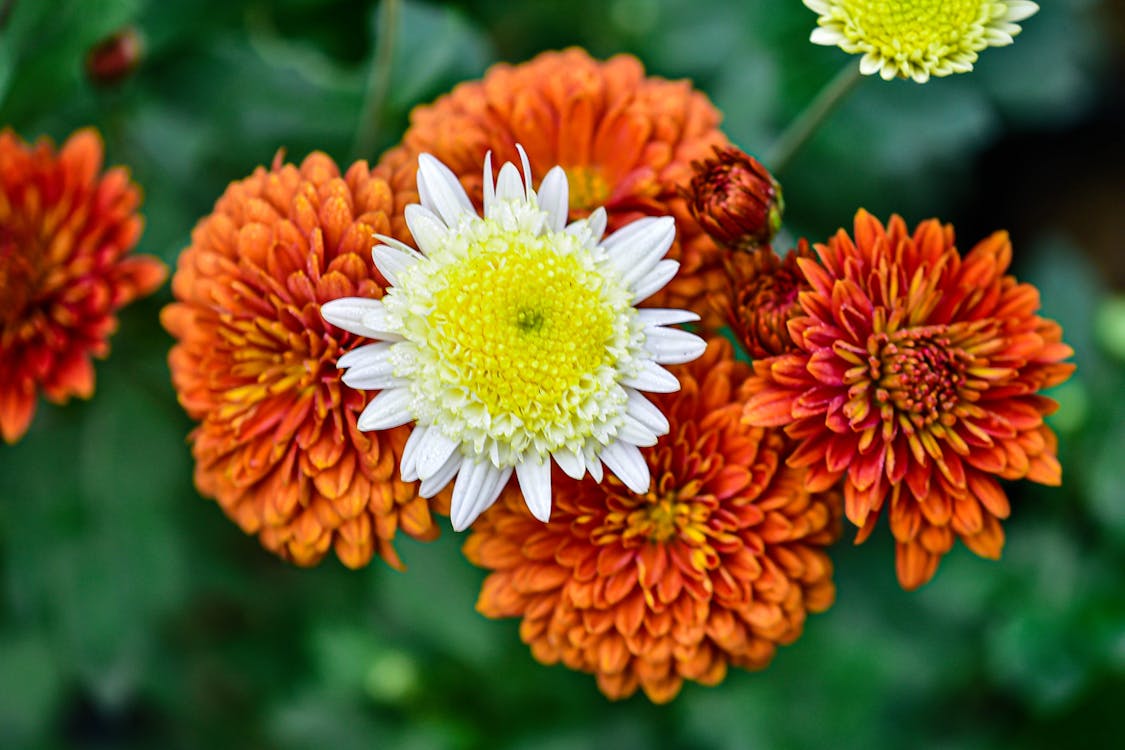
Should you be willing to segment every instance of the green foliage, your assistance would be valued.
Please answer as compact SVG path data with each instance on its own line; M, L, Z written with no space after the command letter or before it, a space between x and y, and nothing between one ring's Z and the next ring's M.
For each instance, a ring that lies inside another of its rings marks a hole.
M1116 217L1095 213L1041 216L1026 208L998 218L976 184L984 168L1038 159L1040 148L1074 148L1110 116L1108 4L1062 0L1044 5L1012 47L985 51L974 74L919 85L866 79L784 173L788 234L823 238L865 205L879 216L902 211L911 222L932 214L988 232L1009 218L1017 249L1016 271L1041 289L1046 313L1062 321L1080 370L1056 393L1065 487L1009 486L1015 510L1004 559L993 563L956 550L930 586L912 595L898 589L885 528L864 547L837 547L838 602L760 674L735 671L717 689L688 685L677 702L658 708L640 696L614 705L597 693L592 677L537 664L520 641L517 623L488 621L473 609L483 574L464 561L451 531L434 544L400 543L406 574L377 563L358 573L331 562L303 571L271 557L193 489L187 421L171 389L165 358L171 342L156 320L169 289L125 310L92 401L41 407L29 434L15 446L0 446L0 747L481 748L899 748L1106 747L1125 730L1125 405L1125 312L1109 252L1075 227ZM581 43L599 56L632 51L657 75L693 78L724 112L727 131L738 144L759 156L838 68L856 59L807 43L814 16L799 2L712 0L610 0L514 4L501 0L438 4L412 0L400 8L386 96L375 102L380 6L343 0L17 0L0 32L0 126L60 140L80 125L94 124L106 137L109 163L127 164L145 192L146 231L139 249L172 263L224 187L284 149L291 160L320 149L342 162L354 156L358 134L374 128L372 159L399 139L412 108L481 73L493 60L523 60L543 49ZM118 85L94 86L84 76L83 60L91 45L129 23L140 29L146 51L137 72ZM1035 192L1082 190L1084 162L1078 149L1070 172L1046 174Z

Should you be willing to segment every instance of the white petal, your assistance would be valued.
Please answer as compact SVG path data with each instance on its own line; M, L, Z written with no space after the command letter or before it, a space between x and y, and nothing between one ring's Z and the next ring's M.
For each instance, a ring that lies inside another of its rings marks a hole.
M418 447L416 462L418 474L423 480L435 474L441 469L458 446L457 442L449 438L436 426L431 426L424 439Z
M607 210L603 207L599 207L592 212L587 219L590 227L591 234L595 240L600 240L603 236L606 230L608 219Z
M436 212L449 227L455 226L462 216L475 214L472 204L455 174L437 159L427 152L419 155L419 165L417 177L419 193L422 205Z
M366 329L375 333L369 335L389 341L399 341L403 338L394 330L394 326L388 321L386 308L380 303L376 306L369 306L361 320L361 325Z
M416 244L423 253L432 253L443 245L449 233L449 229L436 214L423 206L416 204L408 204L404 210L404 217Z
M636 390L626 387L627 401L627 413L649 428L658 435L666 434L670 430L670 425L664 414L646 398Z
M489 471L492 467L490 462L466 458L463 462L455 484L451 501L450 516L454 530L459 531L467 527L471 521L470 515L476 500L482 489L485 481L489 476Z
M1013 21L1021 21L1035 14L1039 9L1039 5L1028 0L1008 0L1006 4L1007 8L1006 20Z
M418 492L420 497L427 498L432 497L445 488L448 484L458 473L464 464L464 459L460 451L455 451L447 460L445 464L434 474L421 482Z
M347 355L338 359L337 366L348 367L342 379L345 384L352 388L364 390L382 390L405 386L410 381L394 375L394 366L390 360L389 353L392 344L386 342L360 347L365 351L360 359L347 360ZM358 348L349 354L360 351Z
M1013 36L998 28L987 28L985 31L985 39L990 46L997 47L1011 45L1014 41Z
M879 55L873 52L868 52L861 58L859 66L861 74L866 75L872 75L880 70L883 64L883 58Z
M465 529L495 501L512 472L512 468L497 469L487 459L477 460L465 458L456 481L451 502L451 522L455 531L461 531Z
M584 476L586 468L584 458L580 453L577 453L565 448L560 448L553 452L552 455L557 463L566 475L576 480L580 480Z
M637 310L637 317L647 328L651 327L693 322L700 320L700 315L687 310L677 309L645 308Z
M809 39L811 43L828 46L835 46L845 39L843 35L838 29L829 27L818 27L811 32Z
M376 233L373 236L380 242L410 254L416 255L420 259L423 257L418 250L403 242L387 235Z
M358 347L344 354L337 359L336 365L338 369L367 366L384 360L391 344L384 342L379 342Z
M564 231L579 238L579 240L585 244L595 245L599 243L605 231L607 220L605 208L599 207L586 218L577 220L566 226Z
M525 190L517 168L512 163L508 162L502 166L497 180L496 195L496 200L522 200L525 196Z
M409 407L411 400L411 395L408 388L394 388L382 391L373 398L360 415L357 421L357 427L362 431L370 431L387 429L405 424L413 420L413 416Z
M371 313L383 311L382 301L356 297L349 297L334 300L324 303L321 307L321 315L324 320L337 327L354 334L375 338L389 338L384 331L372 328L364 323L365 317Z
M634 493L643 494L648 491L651 481L649 469L639 449L634 445L617 441L603 448L600 454L600 458L611 471Z
M626 413L624 416L624 421L617 434L617 439L641 447L649 447L657 444L658 435L635 418Z
M539 205L548 215L547 227L550 231L557 232L564 230L568 216L568 184L565 172L561 167L557 166L551 169L544 178L539 188L538 195Z
M372 258L377 269L391 285L398 285L399 273L420 260L422 256L415 250L408 248L408 252L386 244L375 245L372 251Z
M592 461L587 461L586 466L589 473L596 483L601 483L603 480L603 467L601 461L595 457Z
M658 364L650 360L643 360L641 370L635 377L621 379L623 384L640 390L658 393L671 393L680 390L680 383L676 377Z
M667 252L675 238L675 223L671 217L647 217L635 221L619 230L604 240L602 245L609 254L609 263L620 272L625 283L632 286L634 282L653 268Z
M667 259L661 261L650 271L632 286L634 293L633 302L637 303L646 299L664 287L675 276L679 269L679 263L674 260Z
M413 429L404 446L400 466L400 477L403 481L410 482L417 480L418 476L416 468L417 449L430 428L419 425Z
M551 470L549 461L539 461L533 458L516 465L515 471L526 505L534 517L543 522L549 522L551 507Z
M535 194L532 185L532 175L528 157L521 144L515 144L522 164L525 189L525 199L530 202Z
M491 206L495 199L495 184L492 170L491 149L486 154L484 162L482 179L483 191L483 211L485 218L491 215Z
M681 364L695 360L702 355L706 348L706 342L695 334L675 328L654 327L645 329L645 347L653 356L656 362L663 364Z

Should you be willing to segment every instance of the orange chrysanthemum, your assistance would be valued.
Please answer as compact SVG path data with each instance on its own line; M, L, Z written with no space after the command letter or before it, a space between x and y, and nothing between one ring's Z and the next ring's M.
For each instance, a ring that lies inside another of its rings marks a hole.
M789 323L796 351L755 363L754 394L746 405L745 419L760 426L781 426L801 444L789 460L793 466L809 466L812 488L827 488L845 475L845 513L860 529L857 542L869 536L886 499L890 499L890 526L897 543L897 576L908 590L927 582L957 536L978 555L994 558L1000 555L1004 537L999 521L1009 515L1009 503L997 479L1026 478L1052 486L1061 483L1055 436L1043 420L1057 405L1037 392L1066 380L1074 366L1061 362L1073 353L1062 341L1059 325L1036 315L1039 305L1038 290L1005 274L1012 256L1008 234L997 231L962 258L955 247L953 229L933 219L920 224L911 236L902 218L894 216L887 227L862 210L855 217L855 241L843 230L817 251L823 266L808 258L797 261L812 290L799 295L803 314Z
M602 63L580 49L544 53L521 65L494 65L480 82L463 83L431 105L415 108L402 144L385 154L375 170L388 177L397 195L412 203L417 199L415 180L419 153L432 154L456 173L479 209L482 203L482 161L490 149L495 163L517 161L516 143L522 144L529 158L533 174L543 174L558 164L566 170L570 191L570 219L577 219L604 205L610 233L642 216L674 216L678 236L667 257L681 261L680 273L645 305L707 311L703 295L722 284L721 253L692 217L679 190L692 179L692 161L704 159L727 141L718 128L721 115L703 94L686 82L647 77L639 60L622 54ZM403 217L396 216L392 236L409 237Z
M257 533L266 548L303 566L317 563L331 546L345 566L361 567L376 553L398 568L401 564L391 542L398 529L415 538L430 539L438 534L427 501L417 496L416 484L399 481L396 469L409 429L403 428L372 434L358 431L355 420L368 401L367 393L343 386L335 361L363 341L322 321L319 311L322 303L345 296L382 297L384 282L372 268L369 255L374 232L387 232L395 205L387 182L372 176L365 162L355 163L342 178L332 159L316 152L299 165L282 164L280 153L271 170L259 168L249 178L231 183L211 214L197 224L172 281L176 302L163 309L162 323L178 340L169 357L175 387L188 414L201 423L191 434L198 490L214 498L247 533Z
M832 565L823 549L838 535L839 497L829 494L809 494L804 470L787 467L784 459L792 444L780 431L748 427L740 422L743 396L739 389L751 370L733 359L729 343L715 339L701 359L677 369L682 391L657 397L657 405L669 418L671 431L645 453L654 481L645 496L631 493L613 476L603 482L575 481L556 471L551 520L545 525L530 516L518 492L510 490L474 526L464 549L471 562L493 571L484 582L477 609L489 617L522 617L521 636L539 661L596 674L599 688L612 699L628 697L639 687L656 703L673 699L686 679L713 686L724 678L729 665L755 669L767 666L779 644L789 644L800 635L807 612L821 612L833 602Z
M791 251L782 259L768 246L746 253L733 253L726 261L728 285L724 293L711 298L748 354L755 359L770 357L789 351L794 347L788 329L788 321L800 313L798 298L800 292L809 288L797 265L798 258L812 258L812 253L806 241L800 240L797 248Z
M109 354L108 338L117 327L116 310L154 291L166 278L167 268L156 258L129 254L139 238L143 223L137 212L141 193L122 166L101 173L104 146L97 132L87 128L74 133L57 153L46 138L31 147L8 129L0 131L0 433L8 444L17 441L26 431L34 415L39 389L51 402L64 403L70 396L91 397L96 379L91 358Z

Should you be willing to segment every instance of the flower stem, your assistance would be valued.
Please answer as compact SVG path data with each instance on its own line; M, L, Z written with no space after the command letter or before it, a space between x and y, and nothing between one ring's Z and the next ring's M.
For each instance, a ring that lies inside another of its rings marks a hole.
M827 118L835 108L850 92L862 77L857 64L853 60L839 71L821 90L800 114L771 146L766 162L775 174L782 172L796 154L816 130Z
M379 126L389 89L400 2L399 0L381 0L381 5L376 40L375 54L359 118L352 151L355 159L371 158L378 141Z

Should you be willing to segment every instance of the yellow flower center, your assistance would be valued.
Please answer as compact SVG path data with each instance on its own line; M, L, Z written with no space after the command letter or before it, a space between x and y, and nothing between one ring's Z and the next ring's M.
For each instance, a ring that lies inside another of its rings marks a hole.
M586 246L581 238L570 233L542 231L543 214L534 205L515 203L497 208L496 218L469 220L452 230L441 247L431 248L426 257L405 270L384 299L385 309L405 341L395 345L390 354L396 376L409 378L413 412L420 425L437 425L446 436L491 457L496 466L515 465L531 452L542 456L561 448L582 452L592 439L606 445L624 422L626 394L619 381L636 373L643 352L644 330L632 305L632 295L601 247Z
M933 55L942 56L951 50L984 47L971 44L970 37L977 36L992 17L997 3L992 0L902 0L894 3L883 0L843 0L838 4L851 23L852 31L846 34L856 40L860 39L885 58L899 59Z
M631 513L628 519L629 531L654 543L665 543L680 535L681 531L692 524L692 505L686 502L679 502L673 497L667 496L661 499L652 499L648 505L640 507Z
M588 380L609 357L607 345L613 335L613 311L602 302L603 277L580 261L579 256L559 253L544 237L493 238L486 252L478 252L461 263L446 268L442 289L434 296L434 309L427 321L432 333L428 341L463 387L475 395L492 415L508 414L519 418L528 430L541 431L557 419L569 399L580 398L589 385Z

